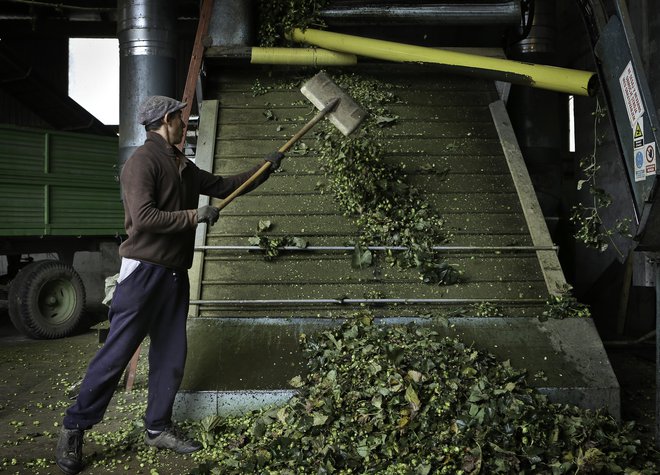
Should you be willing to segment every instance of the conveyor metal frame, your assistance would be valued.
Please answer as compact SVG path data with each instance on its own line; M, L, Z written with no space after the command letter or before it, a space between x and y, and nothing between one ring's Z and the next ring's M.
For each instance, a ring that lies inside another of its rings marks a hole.
M558 246L433 246L431 249L435 251L456 252L497 252L540 251L558 251ZM281 251L341 251L350 252L356 249L352 246L309 246L305 247L287 246L282 246L277 249ZM215 250L222 251L259 251L262 249L258 246L242 245L224 245L222 246L196 246L195 251ZM405 251L410 249L407 247L399 246L367 246L362 249L373 251Z

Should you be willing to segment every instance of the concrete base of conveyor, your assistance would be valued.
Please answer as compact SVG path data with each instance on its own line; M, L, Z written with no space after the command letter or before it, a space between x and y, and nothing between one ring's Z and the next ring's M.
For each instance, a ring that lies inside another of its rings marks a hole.
M308 335L338 323L323 319L270 319L266 321L247 319L202 318L192 320L189 326L190 345L186 373L182 388L177 398L176 411L180 417L197 417L213 414L231 414L286 400L292 393L286 381L306 371L306 362L298 350L298 337L302 332ZM570 403L590 409L605 408L618 418L619 412L619 387L592 321L588 319L549 320L542 322L536 317L494 318L473 318L459 317L449 319L446 325L423 319L393 318L381 319L380 324L416 322L421 325L432 325L442 336L455 337L477 349L489 352L502 361L509 360L513 367L527 369L529 383L547 395L552 402Z
M421 65L381 66L372 64L349 71L386 80L399 100L388 106L399 119L386 132L389 163L405 164L408 177L445 219L453 235L451 245L465 249L448 254L448 260L463 269L467 280L454 286L423 285L414 270L377 273L372 269L351 269L351 253L292 252L267 262L260 254L246 250L260 220L273 221L273 236L301 236L313 246L343 246L358 233L350 219L341 215L328 192L321 194L316 186L324 179L312 137L306 138L304 151L289 153L282 171L256 190L223 209L219 223L208 231L199 227L195 264L191 270L192 300L189 323L189 356L175 411L178 418L233 413L287 400L292 393L287 380L306 370L297 337L338 324L337 319L359 309L370 308L381 324L415 321L436 326L439 333L458 338L528 371L528 381L554 401L605 409L619 417L619 387L593 322L589 319L539 319L550 296L557 293L565 281L504 106L490 81L454 77ZM315 70L265 69L251 68L222 68L217 75L209 71L216 99L205 101L201 114L196 164L221 175L245 170L286 140L303 123L311 110L292 81L312 77ZM448 326L420 315L448 315L447 310L482 302L500 305L503 317L450 317ZM365 298L376 290L390 301ZM427 173L433 167L447 171L442 177Z

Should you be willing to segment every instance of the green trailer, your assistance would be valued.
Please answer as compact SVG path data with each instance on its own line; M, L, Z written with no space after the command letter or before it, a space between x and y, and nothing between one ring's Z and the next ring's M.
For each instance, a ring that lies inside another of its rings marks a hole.
M0 124L0 255L6 259L6 273L0 277L0 297L5 301L10 318L19 331L33 338L55 338L67 336L77 328L85 309L86 291L82 279L73 267L73 258L77 251L97 251L103 242L118 242L124 233L123 220L123 208L120 197L117 168L118 138L112 137L22 128ZM54 258L34 259L35 254Z

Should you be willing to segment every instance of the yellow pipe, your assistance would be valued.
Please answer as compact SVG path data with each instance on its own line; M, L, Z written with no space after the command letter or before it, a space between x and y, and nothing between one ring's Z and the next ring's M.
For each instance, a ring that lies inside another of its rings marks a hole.
M534 64L425 47L311 29L302 30L296 27L287 37L296 41L310 44L332 50L385 60L399 62L421 62L441 64L471 75L478 75L513 83L575 95L590 96L596 94L597 82L596 74L591 72Z
M357 63L357 58L354 54L350 54L316 48L277 48L253 47L251 50L251 63L256 64L275 64L298 65L325 66L353 65Z

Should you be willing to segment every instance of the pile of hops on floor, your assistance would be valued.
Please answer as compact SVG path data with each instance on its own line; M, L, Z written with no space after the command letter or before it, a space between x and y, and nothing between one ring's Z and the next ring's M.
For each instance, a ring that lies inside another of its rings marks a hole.
M310 363L309 373L294 378L291 383L299 391L286 405L237 418L203 420L201 435L206 448L195 456L201 463L192 473L335 474L520 474L606 473L647 474L657 473L655 462L657 453L635 439L632 424L620 426L609 416L565 405L552 404L526 384L524 372L453 339L440 336L428 326L375 323L369 314L357 314L335 329L322 332L312 338L300 337Z

